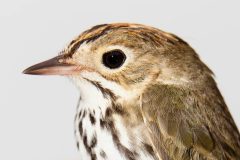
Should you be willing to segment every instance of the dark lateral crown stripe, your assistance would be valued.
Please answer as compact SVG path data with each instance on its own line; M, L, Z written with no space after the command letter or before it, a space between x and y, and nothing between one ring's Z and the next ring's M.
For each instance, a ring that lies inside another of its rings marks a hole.
M68 53L69 56L72 56L79 47L85 42L87 43L92 42L96 40L109 32L110 30L124 28L128 28L134 30L140 30L142 31L138 33L144 36L143 37L147 38L159 45L159 40L158 36L150 32L149 33L149 28L145 27L141 25L138 26L137 24L133 25L134 27L131 26L131 24L124 23L120 23L118 24L103 24L95 26L84 32L71 42L70 45ZM173 34L167 33L161 34L162 31L152 28L152 29L156 31L156 30L160 31L160 35L164 37L168 43L174 44L177 42L187 45L188 45L185 41ZM148 32L144 32L144 28L148 30ZM173 38L170 38L167 36L164 35L167 34Z
M82 33L77 39L73 40L70 44L70 46L72 46L69 52L69 55L71 55L85 42L87 43L92 42L96 40L100 37L104 35L110 30L114 29L115 28L129 27L130 26L126 24L116 25L106 24L103 24L95 26L88 30ZM82 37L84 38L81 38Z

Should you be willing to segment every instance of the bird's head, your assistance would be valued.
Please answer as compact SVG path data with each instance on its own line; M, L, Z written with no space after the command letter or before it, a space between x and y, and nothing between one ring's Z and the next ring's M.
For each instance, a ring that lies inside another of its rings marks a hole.
M200 77L207 73L211 74L207 67L200 61L197 55L191 47L185 42L176 36L154 28L138 24L116 23L118 24L106 24L96 26L84 32L70 43L61 53L60 55L56 57L28 68L23 72L27 74L46 75L65 75L72 78L80 88L84 81L100 86L105 89L114 93L116 96L128 98L134 96L138 96L150 85L156 83L179 85L186 85L193 82Z

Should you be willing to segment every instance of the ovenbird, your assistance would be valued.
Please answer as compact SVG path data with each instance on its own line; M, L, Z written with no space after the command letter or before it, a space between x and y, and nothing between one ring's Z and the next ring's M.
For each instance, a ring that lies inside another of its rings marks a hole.
M23 73L41 75L63 75L73 80L80 92L80 96L75 121L75 132L78 146L81 156L85 160L209 160L240 160L240 136L237 128L220 93L214 80L212 71L202 62L197 54L185 41L174 35L155 28L139 24L115 23L98 25L84 32L74 40L56 57L28 68Z

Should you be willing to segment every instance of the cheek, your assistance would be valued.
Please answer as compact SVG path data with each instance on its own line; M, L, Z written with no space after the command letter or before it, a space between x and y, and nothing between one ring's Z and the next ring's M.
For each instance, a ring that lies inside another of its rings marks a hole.
M148 67L141 65L139 66L130 66L129 65L128 70L125 71L124 74L123 78L126 83L132 85L130 84L140 83L144 82L148 77L149 76L151 71Z
M131 97L132 97L132 92L133 91L129 90L129 87L125 87L119 83L118 82L107 79L106 79L99 74L94 72L82 72L81 75L81 77L85 78L91 81L99 83L103 88L108 89L116 95L117 97L127 99Z
M138 83L142 83L146 78L146 75L145 74L137 73L133 73L135 74L131 73L126 75L129 75L127 77L123 77L123 81L126 83L124 84L131 85Z

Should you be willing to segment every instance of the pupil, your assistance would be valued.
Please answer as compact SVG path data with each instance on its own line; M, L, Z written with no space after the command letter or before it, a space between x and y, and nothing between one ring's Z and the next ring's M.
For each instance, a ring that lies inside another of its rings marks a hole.
M126 58L125 54L121 51L119 50L116 50L108 52L103 55L103 64L107 67L112 69L120 67L124 62Z

